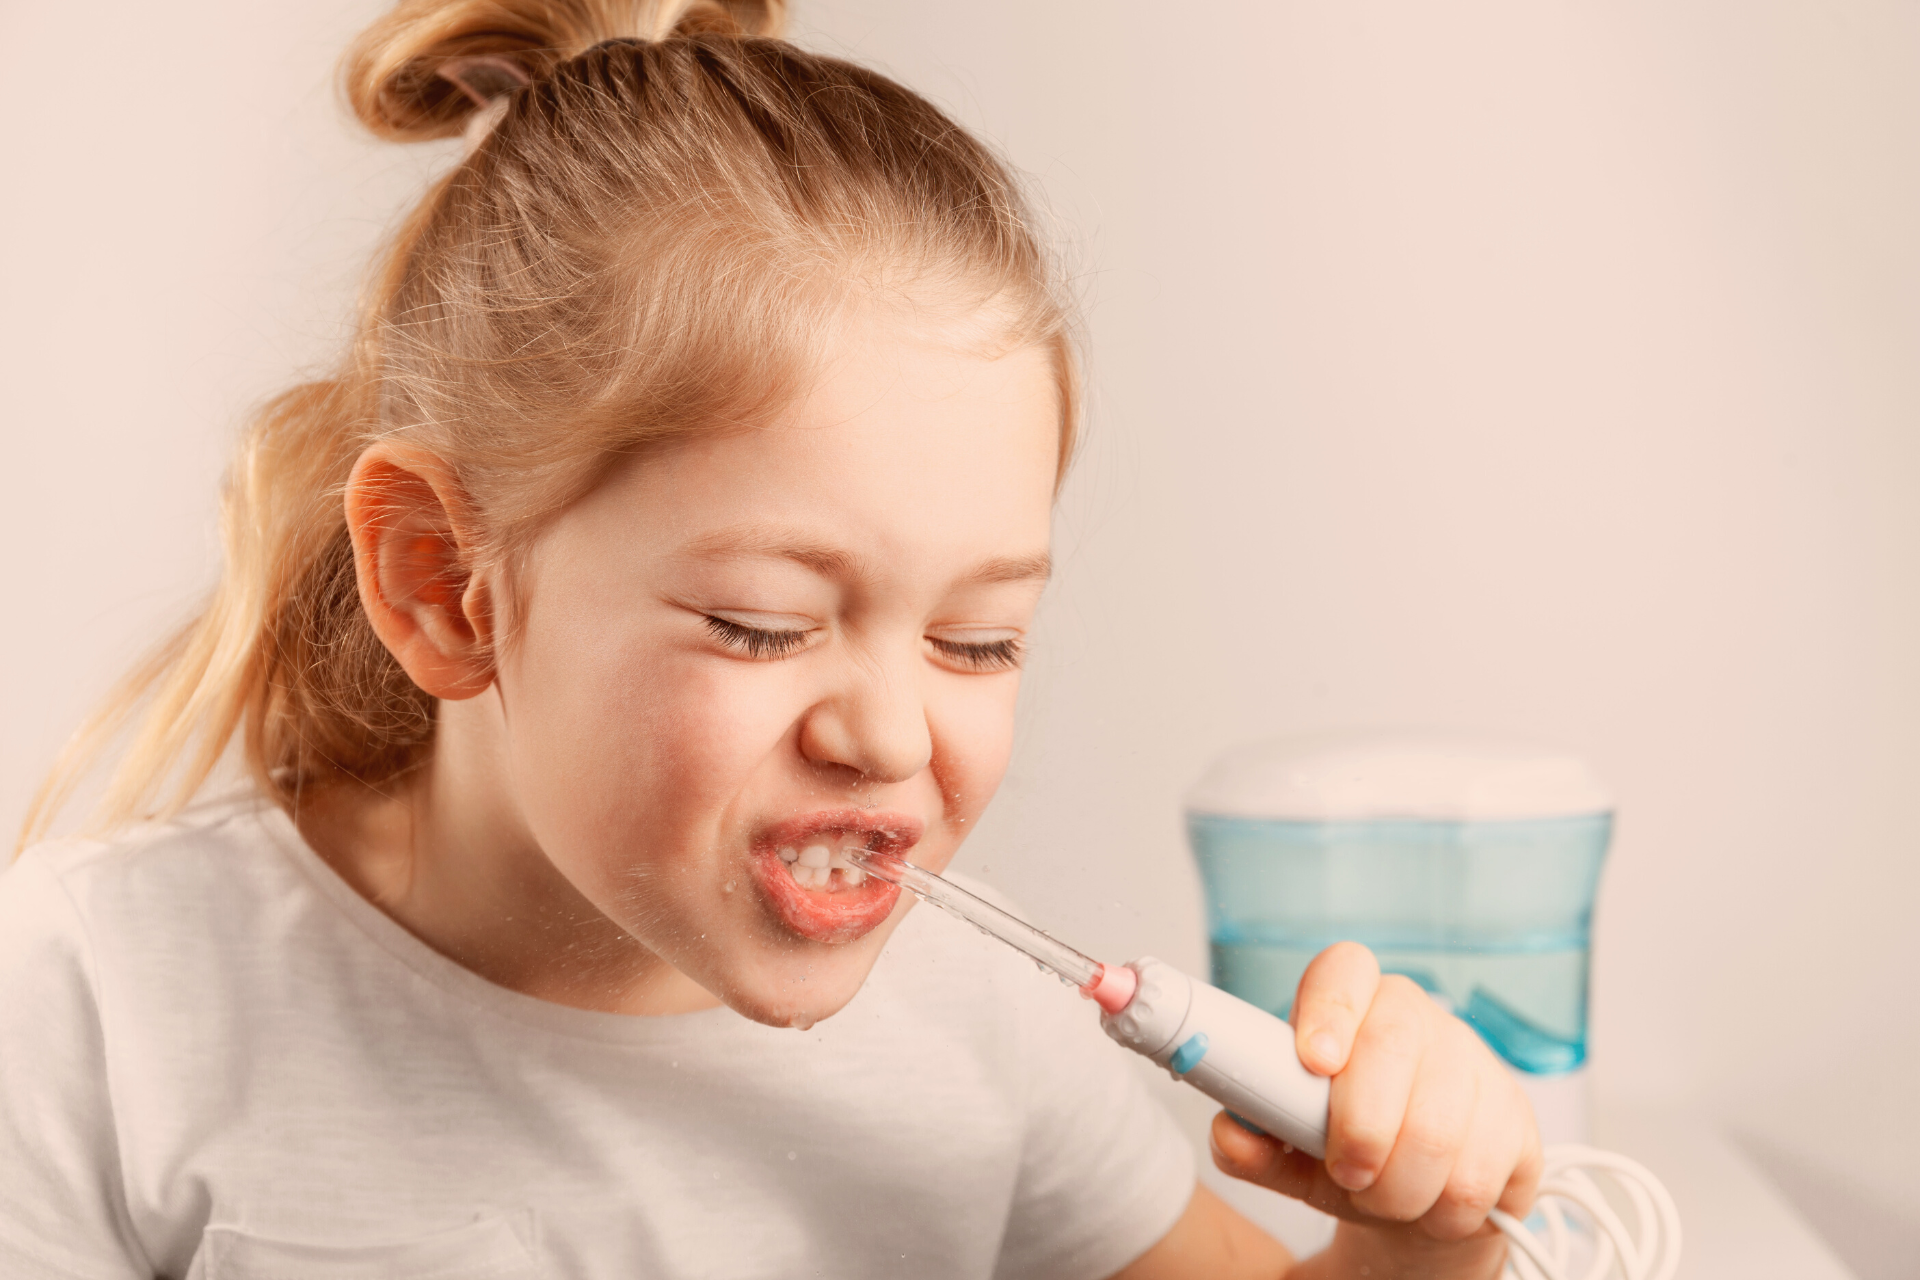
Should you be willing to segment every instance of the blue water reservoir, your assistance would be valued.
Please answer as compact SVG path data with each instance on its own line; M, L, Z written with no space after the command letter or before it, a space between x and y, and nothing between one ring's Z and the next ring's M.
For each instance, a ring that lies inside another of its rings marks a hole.
M1215 984L1285 1017L1305 966L1325 946L1348 938L1373 948L1384 970L1407 976L1472 1025L1508 1064L1533 1077L1573 1072L1586 1060L1590 926L1594 896L1612 829L1611 803L1601 785L1578 760L1525 748L1448 739L1395 736L1271 744L1233 753L1218 763L1189 798L1188 831L1204 882Z

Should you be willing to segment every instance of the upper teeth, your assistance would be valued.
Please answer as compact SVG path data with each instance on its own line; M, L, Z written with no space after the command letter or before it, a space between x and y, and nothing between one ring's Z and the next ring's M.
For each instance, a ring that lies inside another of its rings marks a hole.
M786 864L795 883L803 887L826 889L835 870L840 871L842 883L849 888L864 882L867 873L847 860L844 845L816 843L800 848L789 846L778 849L778 858Z

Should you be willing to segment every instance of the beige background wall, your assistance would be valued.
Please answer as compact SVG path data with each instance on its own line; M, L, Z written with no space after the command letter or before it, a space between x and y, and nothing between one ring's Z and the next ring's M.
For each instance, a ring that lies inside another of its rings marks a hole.
M1060 515L1064 570L1050 602L1013 776L967 858L1058 932L1104 953L1204 962L1197 891L1178 833L1178 797L1214 751L1249 736L1407 723L1513 733L1584 752L1619 789L1622 826L1598 914L1594 1071L1603 1097L1704 1110L1734 1131L1863 1270L1920 1248L1920 1104L1909 1081L1920 1055L1920 787L1920 9L1890 0L1694 0L1679 4L1214 3L1203 9L1091 0L801 0L801 40L887 67L998 141L1046 189L1090 299L1096 389L1090 447ZM212 505L226 442L244 407L335 348L362 257L446 150L398 152L351 133L330 95L330 64L376 3L101 2L81 29L66 7L17 1L0 10L5 166L0 422L7 448L0 666L0 817L12 821L63 735L112 675L212 580Z

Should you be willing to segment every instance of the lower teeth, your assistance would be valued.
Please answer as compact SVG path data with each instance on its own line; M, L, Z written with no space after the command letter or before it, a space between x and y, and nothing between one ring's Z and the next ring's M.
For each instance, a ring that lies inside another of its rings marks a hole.
M801 887L822 890L830 889L833 885L834 872L838 871L841 888L855 888L864 883L867 874L857 867L809 867L802 865L788 864L788 869L794 882Z

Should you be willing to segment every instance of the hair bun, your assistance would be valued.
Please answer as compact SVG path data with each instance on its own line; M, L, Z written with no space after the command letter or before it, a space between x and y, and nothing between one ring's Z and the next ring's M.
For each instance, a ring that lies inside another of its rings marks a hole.
M440 73L448 60L480 57L508 59L523 67L529 79L539 79L563 61L605 41L624 38L655 40L691 35L778 36L784 26L786 0L405 0L366 29L349 49L342 66L343 88L354 113L375 135L407 141L458 135L479 105L468 91Z

